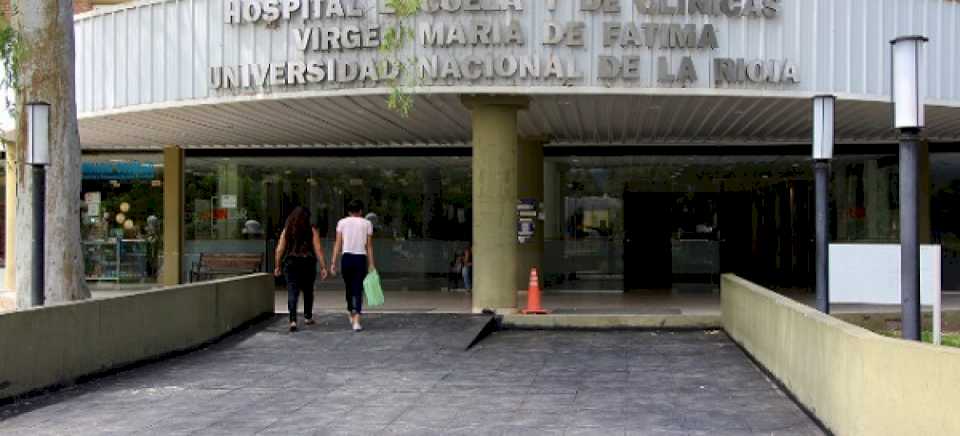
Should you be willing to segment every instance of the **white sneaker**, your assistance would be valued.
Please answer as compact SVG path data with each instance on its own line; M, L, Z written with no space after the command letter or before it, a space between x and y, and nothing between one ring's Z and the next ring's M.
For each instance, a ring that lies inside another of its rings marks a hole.
M358 323L353 323L352 328L354 332L358 332L363 330L362 326Z

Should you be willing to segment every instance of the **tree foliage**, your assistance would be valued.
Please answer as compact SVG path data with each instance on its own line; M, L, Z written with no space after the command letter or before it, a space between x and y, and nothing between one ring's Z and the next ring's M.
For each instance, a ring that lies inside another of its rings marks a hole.
M13 24L12 18L18 14L18 9L16 4L12 4L9 16L4 15L0 15L0 63L2 63L2 74L0 74L0 88L5 90L9 89L19 93L21 87L19 77L20 62L23 58L25 53L25 47L20 38L20 34ZM5 104L7 109L12 116L16 119L16 107L15 100L8 96L5 100Z
M397 70L397 76L388 81L391 90L387 98L388 108L406 117L413 108L414 100L413 96L417 83L413 72L416 61L414 57L404 60L402 57L402 53L407 43L415 38L414 26L411 22L414 16L419 12L423 0L386 0L386 7L394 11L395 20L383 32L380 51L387 56L382 64L384 68L390 64Z

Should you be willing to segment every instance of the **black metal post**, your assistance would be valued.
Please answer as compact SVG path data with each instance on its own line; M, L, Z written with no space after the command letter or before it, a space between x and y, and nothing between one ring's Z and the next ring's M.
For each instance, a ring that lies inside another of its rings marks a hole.
M824 313L830 313L829 296L829 212L828 205L829 195L830 161L818 159L814 164L815 188L815 207L816 269L816 309Z
M45 167L41 165L31 165L33 176L32 184L33 208L32 212L33 218L33 243L32 266L32 306L41 306L45 304L44 285L44 267L45 221L44 217L45 205Z
M900 228L901 262L902 334L903 339L920 341L921 337L921 314L919 264L918 211L919 129L902 129L900 137Z

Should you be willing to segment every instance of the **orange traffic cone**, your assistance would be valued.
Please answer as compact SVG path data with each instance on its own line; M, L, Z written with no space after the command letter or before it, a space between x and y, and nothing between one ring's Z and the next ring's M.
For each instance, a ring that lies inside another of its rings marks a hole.
M531 270L528 291L528 299L527 308L521 312L524 314L548 314L549 312L541 307L541 293L540 291L538 274L536 268L532 268Z

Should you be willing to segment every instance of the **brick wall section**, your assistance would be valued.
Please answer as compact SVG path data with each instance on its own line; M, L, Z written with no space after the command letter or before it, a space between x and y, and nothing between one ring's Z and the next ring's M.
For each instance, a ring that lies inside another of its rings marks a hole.
M94 0L74 0L74 13L76 14L89 11L93 9L94 4Z

